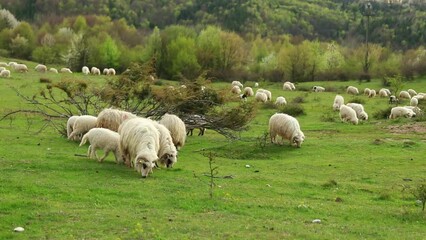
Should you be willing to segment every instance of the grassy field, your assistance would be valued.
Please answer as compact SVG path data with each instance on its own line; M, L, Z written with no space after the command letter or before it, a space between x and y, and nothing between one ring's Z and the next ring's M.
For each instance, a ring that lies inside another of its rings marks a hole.
M19 115L0 121L0 239L424 239L426 232L424 226L426 218L412 192L425 178L426 123L408 119L373 119L373 113L388 106L387 99L360 97L371 119L356 126L340 122L338 113L331 111L335 93L341 93L347 102L354 98L344 93L344 86L353 85L362 90L366 87L380 89L381 84L379 80L361 84L356 81L301 83L297 87L303 90L319 84L336 92L315 93L305 91L283 92L279 83L261 83L261 87L272 91L273 99L282 94L289 101L297 97L303 97L306 114L297 117L307 138L301 148L290 147L287 141L283 146L274 145L266 138L266 146L262 136L267 130L269 117L277 111L269 106L260 108L248 131L241 133L241 141L231 141L210 130L203 136L190 136L179 154L179 160L173 169L157 169L149 178L143 179L134 170L115 164L113 155L109 156L103 164L74 154L86 154L87 146L78 148L78 143L69 141L50 128L37 134L44 121L39 116ZM32 71L34 64L30 63L30 72L25 74L13 73L11 79L0 79L0 101L2 114L12 109L27 109L32 107L19 99L9 87L13 86L30 97L41 88L40 77L47 77L55 81L66 75L41 74ZM213 165L218 167L217 178L214 178L213 199L209 195L209 160L204 154L210 152L216 155ZM404 89L412 88L426 93L426 79L406 83ZM105 77L88 77L75 72L66 78L85 78L101 84ZM25 232L15 234L13 230L17 226L25 227ZM214 88L228 87L228 83L213 83ZM320 219L321 223L313 223L313 219Z

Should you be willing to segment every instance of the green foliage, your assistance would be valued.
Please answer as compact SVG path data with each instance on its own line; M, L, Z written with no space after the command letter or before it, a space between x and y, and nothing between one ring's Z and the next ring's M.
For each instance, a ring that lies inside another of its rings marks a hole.
M212 26L208 26L203 30L201 31L197 39L197 57L198 61L203 68L208 70L213 68L213 70L218 69L220 61L220 55L222 47L222 43L220 37L221 29L217 27Z
M79 15L75 20L73 26L73 28L74 32L79 33L84 33L88 27L87 24L86 20L84 16Z
M47 46L44 46L35 48L32 54L32 59L37 62L44 64L51 63L57 63L61 60L58 57L59 55L57 51L54 51L57 49Z
M174 80L176 75L177 76L181 74L185 77L191 79L199 75L200 67L197 60L196 54L195 43L194 39L181 36L171 42L167 49L169 60L171 63L171 67L168 72L169 75L173 77Z
M11 55L17 58L27 58L31 52L31 47L29 42L27 38L23 37L18 34L15 38L11 39L11 42L9 47L10 49Z
M116 43L108 34L106 38L100 47L99 50L100 54L99 65L101 66L117 68L119 65L119 60L121 52L120 52Z
M89 51L87 42L87 38L84 35L80 34L76 34L78 35L73 35L71 42L71 46L69 46L67 54L63 55L63 59L69 67L70 67L72 71L80 71L83 66L87 65L89 55Z
M304 115L306 114L304 108L301 104L297 104L292 103L285 105L279 108L278 111L280 113L285 113L294 117L301 116L299 115Z
M392 106L389 107L385 109L383 109L377 110L377 111L373 113L373 118L376 119L388 119L390 115L392 107Z

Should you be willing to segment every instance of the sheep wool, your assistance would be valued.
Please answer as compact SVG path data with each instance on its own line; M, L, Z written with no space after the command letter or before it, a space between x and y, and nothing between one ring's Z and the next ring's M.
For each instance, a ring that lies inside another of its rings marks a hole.
M414 98L411 98L410 103L411 106L418 106L418 99L416 97L412 97Z
M239 81L234 81L230 84L233 86L237 86L241 88L243 88L243 84Z
M354 95L358 95L359 93L358 88L357 88L353 86L349 86L346 91L348 94Z
M340 110L340 117L341 121L345 122L345 121L353 123L355 125L357 125L359 120L358 121L357 115L355 110L350 107L345 105L341 105Z
M334 111L338 111L340 110L340 106L344 104L344 100L343 96L339 95L336 95L334 101L333 105L333 109Z
M416 91L412 89L408 89L407 91L410 95L412 97L418 94L417 93Z
M66 128L67 126L67 137L68 139L73 131L74 125L74 124L77 119L80 116L72 116L68 118ZM79 139L78 136L74 136L72 140L77 140Z
M18 64L16 63L11 65L16 72L25 73L23 72L28 72L28 67L24 64Z
M165 113L162 117L159 122L161 124L165 126L170 132L173 142L174 146L175 145L177 150L178 150L184 146L186 138L186 127L184 122L177 116L173 114L169 114Z
M325 88L320 86L315 86L311 89L315 92L324 92L325 90Z
M411 99L411 97L408 91L400 91L399 96L400 99L405 99L403 98L407 99Z
M72 71L68 68L61 68L60 71L62 73L72 73Z
M56 73L57 75L58 71L56 68L51 68L50 67L49 72Z
M381 97L389 97L389 95L387 91L385 90L388 90L383 88L381 89L380 89L378 94L380 98Z
M88 75L90 72L89 68L87 66L83 66L82 68L82 72L84 75Z
M277 113L270 117L269 124L269 131L272 143L277 143L276 138L277 135L282 137L282 140L286 139L290 141L290 144L299 148L304 141L305 137L302 131L301 131L299 123L296 118L286 114L282 113Z
M42 64L38 64L35 68L36 71L39 72L43 73L47 72L47 68L46 66Z
M10 71L10 70L5 69L0 72L0 76L5 78L9 78L11 74Z
M371 89L368 96L370 98L376 97L376 93L377 95L376 90L372 89Z
M245 87L243 91L244 95L248 96L246 97L254 96L254 93L252 88L250 87Z
M363 95L369 96L370 94L371 89L367 88L365 88L363 93L365 94Z
M408 108L404 107L393 107L391 110L391 115L390 113L389 119L393 119L401 117L411 118L416 116L416 113L412 110Z
M168 168L172 168L173 166L177 161L177 150L174 144L173 145L173 140L169 130L163 125L155 121L153 121L154 126L156 127L160 134L159 142L160 146L158 151L158 155L159 159L158 162L162 165L167 167Z
M264 92L258 91L255 96L256 101L259 102L266 103L268 98L266 94Z
M231 92L231 93L236 94L240 94L241 92L241 91L240 87L235 85L235 86L232 87Z
M136 118L137 116L129 112L111 108L108 108L103 110L99 113L97 118L96 127L101 128L105 128L109 129L113 131L118 131L119 126L127 119Z
M282 96L281 96L277 97L277 98L275 102L275 105L286 105L287 103L286 99Z
M103 128L92 128L83 136L79 146L83 146L88 140L90 144L88 148L88 152L87 154L89 158L96 158L99 162L103 162L103 161L108 155L111 151L114 153L116 162L118 164L123 162L122 156L121 152L119 148L119 143L120 135L116 132ZM104 155L100 158L99 158L96 152L97 149L101 149L104 151Z
M360 120L368 120L368 114L365 112L364 107L362 104L354 103L347 103L346 105L351 108L355 110L357 117Z
M91 129L96 127L96 123L97 117L92 116L88 115L82 115L76 119L73 126L73 130L69 136L68 135L68 139L74 139L75 136L78 136L84 134L90 130Z

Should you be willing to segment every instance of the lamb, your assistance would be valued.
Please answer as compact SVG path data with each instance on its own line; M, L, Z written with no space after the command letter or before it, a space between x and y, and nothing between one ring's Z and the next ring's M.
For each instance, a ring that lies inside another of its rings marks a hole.
M119 148L123 156L124 162L128 165L133 165L136 170L140 173L143 178L147 177L152 170L158 158L157 154L160 147L160 134L151 120L139 117L126 120L120 126L117 133L120 135Z
M359 93L358 88L357 88L353 86L349 86L346 91L348 94L354 95L358 95Z
M49 72L56 73L57 75L58 71L56 68L51 68L50 67Z
M88 140L90 144L88 148L88 152L87 154L90 159L96 157L98 162L102 162L108 155L111 151L114 153L116 162L118 164L123 162L122 155L119 147L119 143L120 135L116 132L103 128L92 128L83 136L79 146L83 146ZM103 149L104 154L100 159L96 152L97 149Z
M363 93L365 94L363 95L369 96L370 94L371 89L367 88L365 88Z
M28 67L24 64L12 64L13 69L17 72L23 73L24 72L28 72Z
M240 94L241 92L241 90L239 86L233 86L231 90L231 93L236 94Z
M35 68L36 71L39 72L43 73L47 72L47 68L46 66L42 64L38 64Z
M0 77L9 78L11 73L10 74L10 70L5 69L0 72Z
M350 107L355 110L356 114L358 119L363 120L368 120L368 114L366 113L362 104L354 103L347 103L346 105Z
M391 115L390 113L389 119L394 119L399 117L403 117L411 118L416 116L416 113L412 110L408 108L404 107L393 107L391 110Z
M381 88L383 89L380 89L378 94L379 94L380 97L388 97L389 95L388 91L390 90L386 91L388 89Z
M257 102L259 102L266 103L268 98L266 94L263 92L256 92L255 98Z
M83 66L82 68L82 72L84 75L88 75L90 72L89 68L87 66Z
M79 116L72 116L68 118L66 127L67 129L67 138L69 138L73 130L74 124L76 120ZM71 140L75 140L79 139L78 136L74 136Z
M368 96L370 98L372 98L376 96L376 90L372 89L371 89Z
M116 72L114 68L109 68L107 74L108 75L116 75Z
M395 95L391 95L389 98L389 104L398 103L399 101L399 100Z
M417 93L416 91L412 89L408 89L407 91L410 95L412 97L418 94Z
M334 101L333 105L333 109L334 111L338 111L340 110L340 106L344 104L344 98L340 95L336 95Z
M411 97L409 93L407 92L409 91L400 91L399 96L399 98L403 99L403 98L407 99L411 99Z
M158 162L162 165L166 166L168 168L172 168L173 166L177 161L177 150L173 142L173 140L169 130L163 125L155 121L153 121L154 126L156 127L160 134L159 141L160 146L157 154L159 158Z
M119 125L127 119L136 118L137 116L129 112L124 111L116 109L108 108L103 110L99 113L97 118L96 127L101 128L105 128L109 129L113 131L118 131Z
M250 87L245 87L243 91L243 92L245 96L249 97L254 95L253 89Z
M416 97L412 97L410 101L410 105L413 106L417 106L418 104L418 99Z
M88 115L82 115L76 119L73 126L73 130L69 136L68 135L68 139L74 139L74 137L80 135L80 134L84 134L90 130L91 129L96 127L96 123L97 117L92 116Z
M177 116L173 114L169 114L165 113L162 117L159 122L159 123L163 125L169 130L174 144L177 150L178 150L184 146L186 137L186 132L187 134L185 123Z
M313 89L314 92L324 92L325 90L325 88L320 86L314 86Z
M286 139L290 140L290 144L296 146L300 148L305 138L304 133L301 131L299 123L296 118L286 114L282 113L277 113L270 117L269 124L269 131L272 143L278 143L276 140L276 136L278 135L282 137L282 140Z
M358 123L358 120L357 115L355 110L350 107L345 105L341 105L340 110L340 118L342 122L347 121L352 123L355 125L359 124Z
M233 86L237 86L241 88L243 88L243 84L239 81L234 81L230 84Z
M63 73L72 73L72 71L68 68L61 68L60 72Z
M277 97L277 98L275 102L275 105L286 105L287 103L285 98L281 96Z

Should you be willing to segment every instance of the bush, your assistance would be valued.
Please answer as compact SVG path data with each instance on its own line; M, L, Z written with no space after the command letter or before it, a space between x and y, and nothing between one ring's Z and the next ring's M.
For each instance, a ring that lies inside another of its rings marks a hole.
M303 107L299 104L295 104L291 103L292 104L289 104L279 108L278 111L280 113L285 113L294 117L301 115L305 115L306 114Z
M305 103L305 100L303 96L299 96L295 98L294 98L291 102L295 104Z
M358 97L356 97L351 99L347 102L352 103L365 104L365 100Z
M376 119L387 119L389 116L391 112L392 107L388 107L388 108L380 110L374 113L373 112L373 117Z
M46 78L40 78L39 82L40 80L40 83L51 83L52 81L50 79Z

